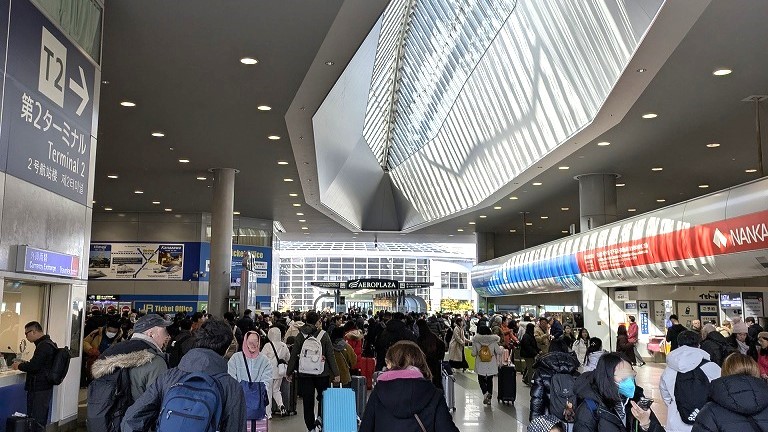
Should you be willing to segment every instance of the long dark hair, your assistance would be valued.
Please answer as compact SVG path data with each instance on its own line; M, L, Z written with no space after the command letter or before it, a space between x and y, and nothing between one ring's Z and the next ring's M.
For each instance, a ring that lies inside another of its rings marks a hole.
M528 335L534 336L534 329L535 325L532 323L528 323L526 327L525 334Z
M618 391L618 387L614 379L616 369L622 362L626 362L623 356L617 353L607 353L600 358L592 375L592 387L600 396L606 406L613 407L621 402L621 397Z
M588 347L585 356L584 363L586 363L587 359L590 355L591 354L595 352L602 351L602 342L601 338L593 337L588 340L590 341L589 342Z
M621 324L618 328L617 332L617 336L628 336L628 332L626 326L623 324Z
M578 340L579 339L585 339L582 336L585 331L586 333L586 341L589 341L590 340L590 336L589 332L586 328L582 328L579 332Z
M438 343L439 339L429 328L427 323L424 319L420 319L416 322L419 332L418 342L425 353L433 353L438 352Z

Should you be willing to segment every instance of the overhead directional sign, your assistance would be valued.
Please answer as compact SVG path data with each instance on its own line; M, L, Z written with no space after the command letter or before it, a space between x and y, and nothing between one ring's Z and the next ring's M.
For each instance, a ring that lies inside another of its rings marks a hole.
M94 117L94 102L98 71L88 56L84 54L28 0L12 0L8 36L6 74L6 83L3 98L2 128L0 132L0 150L7 148L7 160L3 165L7 173L80 203L87 205Z
M345 282L312 282L311 285L316 287L328 289L354 289L377 290L390 290L409 289L426 288L435 285L431 282L403 282L395 280L385 279L356 279Z

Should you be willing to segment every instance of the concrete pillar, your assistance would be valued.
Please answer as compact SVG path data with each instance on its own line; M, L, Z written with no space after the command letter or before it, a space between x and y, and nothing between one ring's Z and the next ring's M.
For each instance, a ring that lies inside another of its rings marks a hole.
M602 225L617 221L617 211L616 174L585 174L575 177L579 182L580 220L580 232L584 232Z
M612 351L616 349L616 341L618 325L623 319L624 315L622 308L611 298L609 288L602 288L598 286L588 278L582 277L582 300L584 323L585 328L587 328L591 337L596 337L603 340L603 347L605 350Z
M496 257L495 252L495 234L491 232L478 232L475 234L476 238L476 254L478 263L490 260Z
M211 213L211 247L210 278L208 300L209 313L221 317L228 309L228 297L230 289L231 273L234 196L235 175L237 171L231 168L214 169L213 203Z

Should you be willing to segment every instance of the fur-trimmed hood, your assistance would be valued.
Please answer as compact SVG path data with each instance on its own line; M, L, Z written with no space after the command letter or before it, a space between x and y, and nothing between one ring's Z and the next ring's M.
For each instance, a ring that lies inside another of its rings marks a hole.
M94 379L109 375L119 368L135 368L150 363L157 355L149 349L146 349L127 353L113 355L94 361L92 368L92 374Z
M472 339L473 344L474 343L478 343L482 345L490 345L494 343L499 344L500 340L499 336L495 335L475 335Z
M362 331L355 329L346 333L344 336L345 339L356 340L358 341L363 339L364 335L363 335Z

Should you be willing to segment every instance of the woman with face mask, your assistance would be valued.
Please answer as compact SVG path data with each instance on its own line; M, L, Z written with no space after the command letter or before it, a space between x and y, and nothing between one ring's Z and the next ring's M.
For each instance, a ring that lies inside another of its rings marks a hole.
M643 389L637 386L635 381L636 373L629 362L618 353L609 353L601 357L594 371L588 372L580 376L576 382L576 393L579 399L584 401L578 406L573 432L664 432L663 428L650 408L644 410L639 404L644 397Z

